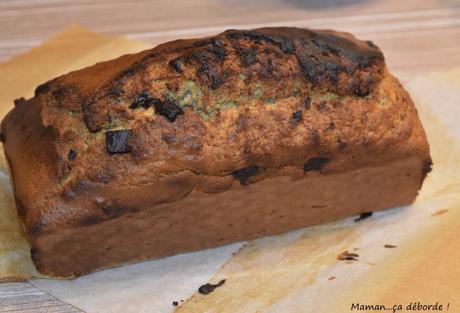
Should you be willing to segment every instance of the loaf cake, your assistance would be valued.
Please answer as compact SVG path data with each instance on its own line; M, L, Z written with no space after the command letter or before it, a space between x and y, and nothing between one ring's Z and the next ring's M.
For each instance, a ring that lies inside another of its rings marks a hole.
M413 202L432 164L425 134L410 96L386 68L382 52L370 41L361 41L346 32L279 27L248 30L229 30L215 36L199 39L173 41L136 54L127 55L58 77L37 87L33 98L15 100L15 106L1 122L2 140L10 168L18 214L30 243L32 257L40 273L53 277L73 277L104 268L276 234L353 215L409 204Z

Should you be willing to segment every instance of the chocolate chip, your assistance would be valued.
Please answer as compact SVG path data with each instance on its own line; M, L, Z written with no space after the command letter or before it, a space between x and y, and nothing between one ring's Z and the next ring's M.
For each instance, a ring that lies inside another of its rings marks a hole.
M171 122L175 121L177 116L184 113L182 109L178 106L171 100L167 99L163 101L157 98L152 97L149 93L145 92L136 98L136 100L128 107L131 109L136 109L140 107L147 109L151 107L155 107L155 113L164 116Z
M166 100L155 103L155 113L161 115L165 116L170 122L174 122L178 116L184 113L184 111L177 105L172 101L168 99L166 99Z
M294 127L303 119L302 112L303 111L298 110L293 113L290 119L290 124L293 128Z
M386 248L392 249L390 248L396 248L397 246L398 245L386 244L383 246Z
M214 285L209 283L203 285L199 287L198 292L204 295L207 295L212 292L217 288L221 286L225 283L226 280L224 279L218 283Z
M109 154L118 154L127 153L131 152L131 148L129 144L129 140L131 136L131 129L126 129L122 130L108 131L106 133L106 149Z
M257 166L251 166L246 168L234 171L232 174L232 175L234 178L239 180L241 185L247 185L248 181L250 177L255 175L259 173L260 172L260 168Z
M314 171L320 171L326 163L327 163L331 160L329 158L319 157L315 157L308 160L307 163L304 164L303 168L305 172Z
M77 152L75 150L71 149L70 149L68 153L68 157L67 155L69 161L73 161L75 160L77 156Z
M373 212L365 212L361 214L360 215L360 216L353 221L358 222L360 221L368 218L372 216L373 214Z
M144 92L137 97L129 107L131 109L136 109L142 107L142 108L147 109L151 107L160 102L162 100L152 97L149 93L145 92Z
M173 301L172 304L173 306L177 306L180 304L176 301Z

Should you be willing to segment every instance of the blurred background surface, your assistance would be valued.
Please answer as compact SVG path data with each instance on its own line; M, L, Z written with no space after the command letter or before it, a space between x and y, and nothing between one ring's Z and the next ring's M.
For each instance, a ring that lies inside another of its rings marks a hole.
M153 1L132 0L0 0L0 62L5 61L35 46L73 22L95 31L115 35L122 35L156 44L178 38L197 37L222 31L228 28L248 28L284 25L317 28L331 28L349 31L363 39L370 39L379 45L386 55L387 62L393 71L406 77L430 71L450 68L460 64L460 0L245 0L159 0Z

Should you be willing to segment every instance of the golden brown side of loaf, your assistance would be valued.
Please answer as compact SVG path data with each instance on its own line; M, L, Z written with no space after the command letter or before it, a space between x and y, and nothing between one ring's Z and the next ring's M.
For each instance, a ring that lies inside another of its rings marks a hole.
M249 31L230 30L204 39L174 41L134 55L128 55L61 76L38 87L33 99L18 101L1 125L6 155L10 164L18 212L24 223L32 248L32 255L40 272L52 276L73 276L110 266L204 248L281 232L346 216L412 203L431 165L428 144L414 105L400 83L387 71L381 51L371 41L359 41L349 34L325 30L312 30L293 28L263 28Z

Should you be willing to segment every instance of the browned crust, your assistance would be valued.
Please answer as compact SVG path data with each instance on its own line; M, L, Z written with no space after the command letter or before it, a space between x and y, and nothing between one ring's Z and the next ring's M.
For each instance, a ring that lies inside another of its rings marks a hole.
M174 41L134 55L128 55L59 77L38 87L34 99L16 101L16 106L1 123L5 151L11 166L18 209L34 248L46 250L45 236L54 236L69 228L86 227L140 212L144 209L178 201L197 191L205 197L286 175L287 169L294 168L307 175L312 172L326 174L345 172L368 167L377 167L400 160L413 159L420 161L419 173L427 173L431 163L427 141L412 101L398 81L386 71L382 54L373 43L356 40L352 35L330 31L316 31L292 28L266 28L249 31L230 31L203 39ZM420 176L418 189L425 174Z

